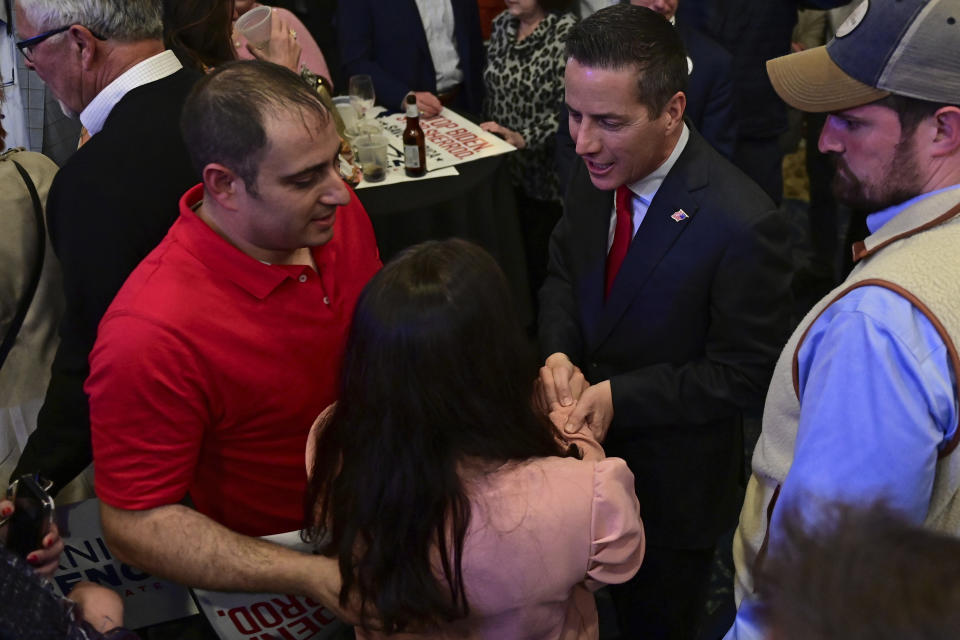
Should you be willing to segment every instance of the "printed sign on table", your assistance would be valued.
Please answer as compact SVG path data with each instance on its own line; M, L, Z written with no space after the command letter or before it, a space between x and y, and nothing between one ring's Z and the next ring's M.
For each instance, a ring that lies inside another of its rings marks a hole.
M414 181L419 181L443 177L456 176L460 173L452 166L429 170L424 176L413 178L406 176L403 164L402 153L391 147L388 151L388 164L384 179L376 182L370 182L364 179L353 188L357 190Z
M201 610L221 640L327 640L335 637L346 629L347 625L339 621L328 609L308 598L288 595L228 593L193 589ZM309 547L300 540L298 531L263 538L272 542L301 551L309 551Z
M428 171L514 151L517 149L497 136L483 130L466 118L445 107L438 116L429 119L421 118L420 124L427 142L426 147L426 159ZM394 144L402 149L402 134L406 126L406 116L402 113L398 113L376 119L384 128L385 135L394 139Z
M57 508L57 519L64 542L64 549L53 582L60 594L67 595L76 583L85 580L114 590L123 597L125 626L135 629L195 615L198 611L187 589L181 586L152 576L115 559L104 541L100 520L98 499L92 499Z

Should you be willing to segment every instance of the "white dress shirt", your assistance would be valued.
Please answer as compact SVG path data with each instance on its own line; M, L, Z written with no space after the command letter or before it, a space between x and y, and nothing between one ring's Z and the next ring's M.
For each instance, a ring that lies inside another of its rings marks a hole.
M113 108L128 92L138 87L161 79L173 74L183 67L174 53L168 49L135 65L116 78L99 93L94 98L80 114L80 120L91 137L100 131Z
M463 79L463 73L459 67L459 56L456 47L454 17L451 0L416 0L432 60L435 68L437 92L441 93L448 90L461 83Z

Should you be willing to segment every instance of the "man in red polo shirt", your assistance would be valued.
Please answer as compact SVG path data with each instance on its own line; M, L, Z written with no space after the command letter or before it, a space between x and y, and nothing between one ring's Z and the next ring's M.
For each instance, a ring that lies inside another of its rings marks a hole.
M102 502L101 517L109 545L123 561L186 584L209 584L197 571L230 574L243 538L298 529L302 524L306 439L313 420L336 397L339 363L354 305L365 283L381 267L372 227L364 209L337 173L339 141L331 118L317 98L293 73L264 62L244 62L223 66L201 80L185 104L182 123L185 142L204 180L181 198L180 216L162 242L132 273L104 316L91 357L91 374L85 387L90 399L96 490ZM181 504L188 495L193 509Z

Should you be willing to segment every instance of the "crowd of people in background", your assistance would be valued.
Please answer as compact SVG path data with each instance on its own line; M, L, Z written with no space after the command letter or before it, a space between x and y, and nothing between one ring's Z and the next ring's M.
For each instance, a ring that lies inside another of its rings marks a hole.
M485 23L476 0L297 0L267 7L249 0L10 0L0 7L0 346L0 481L42 475L61 504L97 497L105 540L115 558L161 578L201 589L307 595L355 627L355 637L746 640L954 637L959 609L960 443L960 262L960 59L942 54L960 45L960 0L506 0ZM526 324L497 261L477 245L457 238L418 243L383 265L368 212L340 173L343 140L324 90L343 92L354 74L370 75L379 105L395 112L409 99L426 120L450 108L515 148L507 157L536 322ZM64 599L46 589L65 543L54 525L23 558L0 546L0 638L137 638L123 626L123 601L111 590L84 582ZM802 137L809 180L809 219L797 224L784 200L783 155ZM725 586L735 599L718 628L704 617L718 560L729 564ZM270 16L268 43L248 42L236 22L251 10ZM260 538L294 529L317 551L307 555ZM0 500L0 541L15 505ZM797 228L809 239L809 258L799 259ZM600 588L612 612L597 609Z

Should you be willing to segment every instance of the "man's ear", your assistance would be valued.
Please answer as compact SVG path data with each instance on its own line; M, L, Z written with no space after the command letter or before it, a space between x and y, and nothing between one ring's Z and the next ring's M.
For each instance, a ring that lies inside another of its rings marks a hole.
M67 32L67 36L70 40L71 44L79 50L83 69L86 71L91 71L96 60L98 47L103 43L91 33L89 29L79 24L75 24L70 27Z
M219 163L210 163L202 169L202 179L207 196L213 198L221 208L229 210L237 210L239 206L238 201L239 196L246 193L246 187L242 179L231 169Z
M663 111L669 118L667 124L668 129L672 131L676 128L681 127L683 123L683 116L685 112L686 102L686 94L682 91L678 91L669 99L665 106Z
M952 155L960 149L960 106L945 106L937 110L933 117L933 124L935 128L935 134L931 142L931 156L940 157Z

